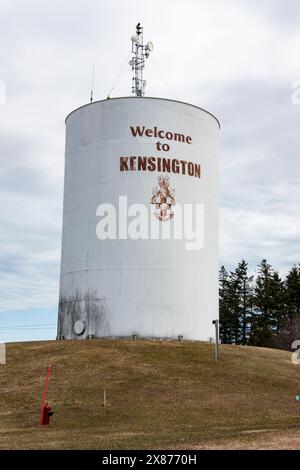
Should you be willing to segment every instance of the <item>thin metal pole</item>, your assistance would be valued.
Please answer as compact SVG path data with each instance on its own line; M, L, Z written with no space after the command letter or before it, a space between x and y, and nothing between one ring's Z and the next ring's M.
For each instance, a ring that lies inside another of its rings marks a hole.
M47 372L47 375L45 381L43 393L42 402L42 411L43 413L43 408L46 400L47 392L49 381L52 371L52 366L53 365L49 364ZM40 424L42 424L42 413L40 419Z
M47 391L49 382L49 379L51 375L52 371L52 365L50 365L48 366L47 375L45 381L43 393L42 402L42 408L46 400Z

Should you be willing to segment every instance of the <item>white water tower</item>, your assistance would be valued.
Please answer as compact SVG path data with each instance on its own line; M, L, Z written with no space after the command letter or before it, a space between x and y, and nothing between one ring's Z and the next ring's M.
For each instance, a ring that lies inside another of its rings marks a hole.
M154 44L143 45L142 27L132 39L133 96L97 101L83 106L70 113L66 120L65 176L62 248L58 328L58 339L117 337L176 338L180 336L189 340L209 340L213 335L212 320L218 317L218 155L219 123L212 114L194 105L172 100L144 96L145 82L143 78L144 63ZM198 228L194 236L200 240L200 249L191 249L193 241L188 225ZM145 226L137 228L138 208L142 210L139 220L145 222L145 210L150 215ZM163 239L160 233L169 231L173 236ZM109 236L103 235L104 219L110 223L105 227ZM158 238L151 232L151 227L156 229L160 230Z

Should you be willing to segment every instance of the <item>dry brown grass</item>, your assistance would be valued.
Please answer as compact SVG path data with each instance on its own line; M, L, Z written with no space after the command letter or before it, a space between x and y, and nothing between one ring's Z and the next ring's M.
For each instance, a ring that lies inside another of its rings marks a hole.
M89 341L55 341L7 344L7 365L0 367L0 449L92 449L227 448L300 448L300 403L293 398L300 392L300 366L292 365L289 353L277 350L221 345L222 361L216 365L213 359L213 345L199 342L174 342L115 340L93 340ZM48 362L53 364L53 376L49 385L48 399L55 411L51 426L46 429L38 425L43 384ZM102 408L103 389L107 390L107 408Z

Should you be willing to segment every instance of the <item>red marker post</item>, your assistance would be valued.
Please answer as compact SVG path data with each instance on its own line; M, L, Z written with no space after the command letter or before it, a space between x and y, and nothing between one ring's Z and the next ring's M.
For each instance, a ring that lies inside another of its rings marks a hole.
M46 401L47 391L50 377L52 373L52 365L49 365L48 368L47 375L45 381L43 394L42 401L42 405L40 421L40 425L46 425L50 424L50 418L53 414L53 412L50 406Z

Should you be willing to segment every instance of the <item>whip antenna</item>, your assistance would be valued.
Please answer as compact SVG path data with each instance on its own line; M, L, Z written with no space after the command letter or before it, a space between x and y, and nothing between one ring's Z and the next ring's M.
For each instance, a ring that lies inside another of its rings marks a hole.
M90 102L92 103L93 101L94 81L94 65L93 63L92 74L91 90Z

